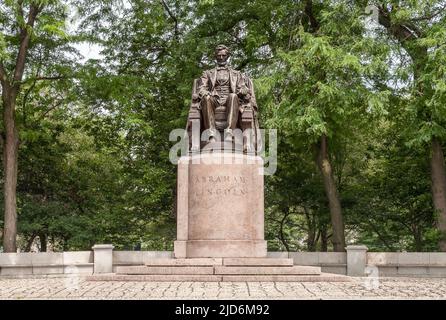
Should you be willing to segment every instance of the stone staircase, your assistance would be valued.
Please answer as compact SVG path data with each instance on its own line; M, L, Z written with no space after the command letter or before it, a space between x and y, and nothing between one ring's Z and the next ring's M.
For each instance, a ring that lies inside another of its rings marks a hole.
M333 274L322 273L320 267L308 266L297 266L293 265L293 259L257 258L187 258L185 259L155 259L148 261L145 265L119 266L116 267L116 272L111 274L96 274L88 277L88 280L95 281L201 281L205 282L210 281L219 282L224 281L239 282L252 281L250 282L287 281L291 282L342 281L350 281L349 277Z

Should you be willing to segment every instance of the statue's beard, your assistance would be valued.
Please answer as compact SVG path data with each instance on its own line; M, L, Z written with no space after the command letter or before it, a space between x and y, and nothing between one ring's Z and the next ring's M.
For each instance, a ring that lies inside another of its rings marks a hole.
M227 60L225 61L217 61L218 66L223 67L221 66L226 66L228 62Z

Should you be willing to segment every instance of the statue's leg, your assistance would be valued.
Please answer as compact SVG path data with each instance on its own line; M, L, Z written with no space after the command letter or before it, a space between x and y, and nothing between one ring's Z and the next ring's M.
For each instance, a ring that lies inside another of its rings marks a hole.
M201 107L203 118L204 128L209 130L209 136L214 138L214 140L216 135L215 114L215 110L217 103L214 97L209 96L205 96L201 101Z
M227 128L226 130L228 134L228 138L232 138L232 134L233 136L232 130L236 129L237 127L239 115L239 100L237 95L233 93L230 93L228 97L226 102L227 122Z

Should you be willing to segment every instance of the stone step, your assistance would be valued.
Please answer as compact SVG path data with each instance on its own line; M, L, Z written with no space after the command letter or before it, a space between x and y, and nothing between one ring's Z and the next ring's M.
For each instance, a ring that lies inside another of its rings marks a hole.
M86 280L93 281L145 281L149 282L152 281L160 282L179 281L202 282L222 282L220 281L229 282L348 282L353 281L350 277L339 275L322 273L321 275L222 275L144 275L131 275L109 274L101 274L88 276Z
M298 266L289 267L285 266L276 266L272 267L264 266L259 267L257 266L215 266L215 274L228 275L320 275L321 271L320 267Z
M141 275L206 275L206 274L210 275L214 274L214 267L210 266L121 266L116 268L116 274Z
M158 282L179 281L202 282L218 282L222 281L222 276L214 275L171 275L167 274L163 275L158 274L156 275L151 275L143 274L145 275L113 274L100 274L96 275L87 276L87 280L92 281L154 281Z
M222 265L222 258L184 258L179 259L165 258L163 259L151 259L144 264L147 266L207 266Z
M353 281L350 277L341 275L321 273L320 275L223 275L222 280L224 282L349 282Z
M283 258L224 258L223 261L223 265L228 266L293 266L293 259Z

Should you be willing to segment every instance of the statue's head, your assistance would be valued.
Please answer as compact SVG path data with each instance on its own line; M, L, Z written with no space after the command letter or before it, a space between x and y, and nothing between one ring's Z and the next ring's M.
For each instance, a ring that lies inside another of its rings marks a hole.
M229 57L230 57L230 51L228 47L220 44L220 45L217 46L215 50L215 56L218 66L223 66L227 65Z

